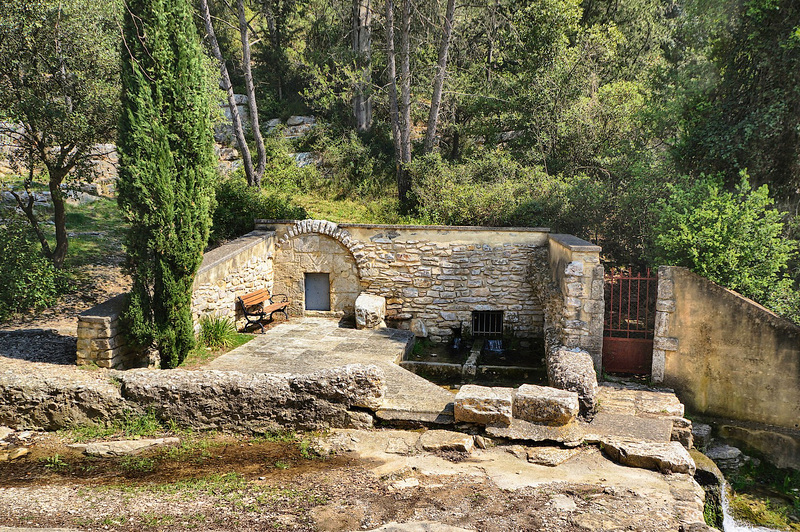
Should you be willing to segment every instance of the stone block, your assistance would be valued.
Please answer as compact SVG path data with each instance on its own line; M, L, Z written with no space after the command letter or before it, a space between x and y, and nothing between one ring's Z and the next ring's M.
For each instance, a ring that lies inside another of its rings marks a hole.
M572 261L566 266L564 271L564 275L569 276L583 276L584 270L584 265L582 261Z
M678 349L679 342L677 338L663 337L656 337L654 340L654 349L659 349L665 351L677 351Z
M362 293L356 298L355 305L356 325L358 329L372 329L385 327L386 307L386 300L384 297L371 294Z
M670 313L676 311L676 305L674 300L670 299L664 299L658 298L656 305L656 311L661 312Z
M690 475L694 475L696 468L694 461L684 446L674 441L666 443L654 442L637 442L603 441L603 450L611 459L623 465L640 468L657 470L663 473L682 473Z
M484 425L491 424L499 424L510 425L512 416L513 390L509 388L479 386L475 385L463 385L456 396L454 403L454 414L456 421L475 423Z
M588 352L578 349L561 348L550 349L547 355L548 378L551 386L564 390L572 391L578 393L581 412L586 413L594 411L596 404L596 397L598 389L597 380L592 357ZM571 341L569 337L564 341Z
M514 395L513 410L513 417L531 422L561 425L571 422L579 412L579 400L576 392L541 386L522 384Z
M417 318L412 320L410 327L410 330L414 333L416 337L424 338L428 336L428 331L426 325L422 319Z
M669 279L664 279L660 278L658 281L658 299L674 299L674 282Z

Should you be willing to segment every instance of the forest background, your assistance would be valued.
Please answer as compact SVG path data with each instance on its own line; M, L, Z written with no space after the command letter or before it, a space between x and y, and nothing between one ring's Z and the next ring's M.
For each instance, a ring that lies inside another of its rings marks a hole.
M215 102L225 100L206 22L210 21L235 94L253 94L261 119L313 114L319 123L308 135L289 141L264 129L264 151L251 127L246 140L257 159L251 170L217 177L212 243L248 231L252 217L323 217L334 221L506 226L543 226L580 236L602 246L608 266L683 265L800 322L797 251L800 199L800 5L792 0L487 0L480 2L332 0L209 0L205 22L203 1L196 6L196 25L207 46L208 85ZM120 56L126 49L119 24L127 4L84 0L9 0L0 7L0 121L26 125L28 173L16 176L26 188L47 180L57 204L60 183L89 175L88 152L96 142L114 142L119 118ZM36 305L57 294L67 248L67 231L59 236L59 206L53 210L2 224L0 299L18 298L25 277L47 292L27 304ZM298 169L288 153L318 152L319 164ZM35 222L52 216L55 234Z

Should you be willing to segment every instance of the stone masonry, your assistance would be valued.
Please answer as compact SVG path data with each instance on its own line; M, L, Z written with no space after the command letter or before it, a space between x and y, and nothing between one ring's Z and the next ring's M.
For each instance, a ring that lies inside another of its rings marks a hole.
M77 337L77 365L95 364L100 367L107 368L121 368L130 366L136 357L131 353L121 332L119 318L124 302L124 293L80 314L78 318Z
M389 327L410 330L435 342L448 341L455 333L470 334L474 311L503 311L503 332L520 338L547 337L550 344L589 351L598 369L601 360L603 316L603 274L599 259L600 248L570 235L554 235L541 228L508 228L339 224L321 220L285 221L256 220L256 231L207 253L195 279L191 310L197 327L202 316L213 315L235 319L239 328L244 324L235 297L263 288L290 297L289 315L306 315L304 279L306 273L328 273L330 281L330 316L353 316L356 299L362 293L386 298L386 323ZM120 348L118 336L107 336L89 320L84 320L84 333L79 349L80 360L112 360L98 358L98 353Z

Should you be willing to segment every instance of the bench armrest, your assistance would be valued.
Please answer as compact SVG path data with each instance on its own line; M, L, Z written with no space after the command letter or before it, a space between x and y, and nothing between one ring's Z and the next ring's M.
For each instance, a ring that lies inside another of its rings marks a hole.
M270 304L279 303L284 303L289 301L287 295L283 294L274 294L270 299Z

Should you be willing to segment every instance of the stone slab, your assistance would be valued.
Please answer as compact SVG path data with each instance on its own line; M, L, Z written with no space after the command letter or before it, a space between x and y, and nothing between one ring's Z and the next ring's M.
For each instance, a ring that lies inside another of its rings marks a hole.
M576 392L541 386L523 384L517 390L514 396L513 414L515 418L537 423L543 423L557 425L563 425L573 420L579 411L579 400Z
M669 442L665 443L655 442L630 442L613 440L603 442L603 450L611 459L623 465L640 468L657 470L663 473L681 473L694 475L696 468L694 461L687 450L678 442Z
M586 425L583 437L589 442L599 442L612 437L630 440L656 442L670 442L672 434L672 421L668 419L640 417L638 416L601 412L595 415L590 424Z
M112 441L104 442L96 442L85 444L72 444L67 447L79 450L88 455L104 457L121 456L135 454L143 451L147 449L167 445L176 445L180 444L180 439L176 437L170 437L166 438Z
M583 440L584 430L581 423L575 422L558 426L550 426L541 424L537 424L518 419L513 419L510 426L505 426L497 425L487 426L486 431L489 436L514 440L538 442L547 441L552 441L562 443L569 446L578 446Z

